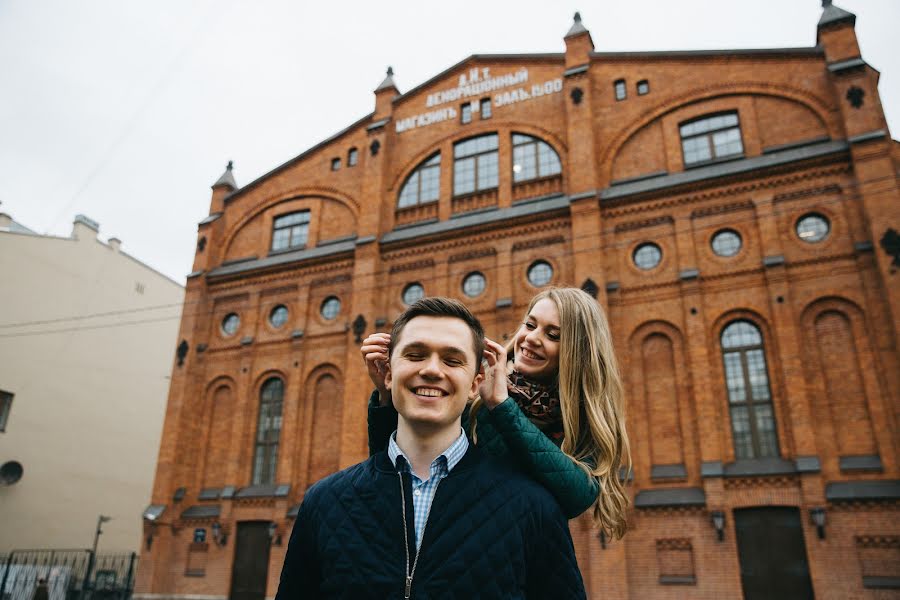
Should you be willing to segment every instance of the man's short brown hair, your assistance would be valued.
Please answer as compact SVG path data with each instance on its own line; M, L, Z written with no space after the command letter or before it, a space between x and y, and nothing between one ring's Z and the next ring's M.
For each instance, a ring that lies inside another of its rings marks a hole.
M419 300L408 307L393 323L388 355L390 357L404 327L413 319L420 316L457 318L463 321L471 331L473 339L473 346L476 371L479 372L484 350L484 330L479 320L469 310L464 304L455 299L443 297L428 297Z

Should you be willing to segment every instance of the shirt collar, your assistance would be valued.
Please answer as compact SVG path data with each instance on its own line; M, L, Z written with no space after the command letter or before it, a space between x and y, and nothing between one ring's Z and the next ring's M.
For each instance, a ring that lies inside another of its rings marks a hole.
M443 457L446 462L448 474L452 470L465 454L469 446L469 443L465 432L461 430L459 437L443 452L432 463L432 465ZM398 458L402 457L408 466L409 460L397 443L396 431L389 437L388 450L388 455L395 468L398 468Z

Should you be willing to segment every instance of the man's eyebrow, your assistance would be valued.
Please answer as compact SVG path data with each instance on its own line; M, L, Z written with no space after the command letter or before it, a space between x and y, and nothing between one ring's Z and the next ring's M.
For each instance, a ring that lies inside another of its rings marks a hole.
M414 341L400 348L401 352L411 351L409 350L418 351L430 351L434 349L424 342L420 342ZM455 346L446 346L435 349L441 354L446 355L460 355L466 358L466 354L464 350Z

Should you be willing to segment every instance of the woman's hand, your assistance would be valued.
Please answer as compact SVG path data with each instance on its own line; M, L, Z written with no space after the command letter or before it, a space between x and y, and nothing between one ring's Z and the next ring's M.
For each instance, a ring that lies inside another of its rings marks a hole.
M485 337L484 364L484 378L479 388L480 395L488 409L493 409L507 399L508 395L507 386L507 364L505 347Z
M381 406L389 406L391 402L391 392L386 388L385 379L389 359L388 348L391 338L390 334L384 333L373 333L363 341L360 351L367 368L369 376L379 393L379 401Z

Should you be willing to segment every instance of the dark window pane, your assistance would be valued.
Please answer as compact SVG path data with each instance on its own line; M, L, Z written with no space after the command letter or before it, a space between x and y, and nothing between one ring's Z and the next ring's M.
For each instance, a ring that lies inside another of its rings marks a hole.
M754 454L748 408L744 406L732 406L731 410L732 430L736 457L740 459L745 458L752 458Z
M746 392L743 373L740 356L740 353L725 353L724 359L726 374L726 383L730 403L741 403L746 402Z
M439 152L422 163L409 175L400 192L397 205L399 209L419 204L438 200L440 192L440 154Z

